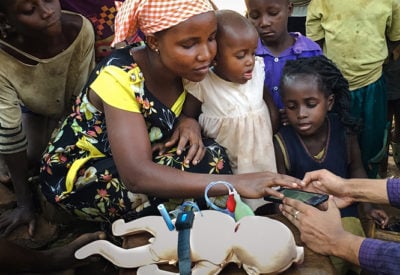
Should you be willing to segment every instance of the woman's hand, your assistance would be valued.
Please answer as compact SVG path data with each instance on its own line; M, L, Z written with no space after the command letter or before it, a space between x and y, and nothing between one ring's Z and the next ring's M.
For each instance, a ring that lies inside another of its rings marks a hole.
M284 198L283 194L279 192L272 188L273 187L299 188L301 183L299 179L286 175L270 172L262 172L258 173L236 175L234 176L240 178L239 182L234 183L234 186L238 192L242 197L249 198L262 198L268 195L277 196L275 197Z
M165 147L160 149L159 154L161 155L165 152L167 148L170 148L177 144L177 154L180 155L183 151L188 150L185 159L185 163L189 164L191 161L194 166L199 163L205 155L206 149L202 141L201 128L199 124L195 119L184 116L181 116L173 134L169 140L165 143Z

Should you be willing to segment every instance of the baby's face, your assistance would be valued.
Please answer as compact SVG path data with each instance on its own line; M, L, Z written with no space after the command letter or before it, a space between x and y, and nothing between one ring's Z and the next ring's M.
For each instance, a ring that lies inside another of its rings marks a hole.
M234 37L229 37L225 36L219 41L217 41L218 47L215 70L216 74L227 81L243 84L252 78L252 74L255 60L255 52L257 47L258 37L257 32L252 32L242 33Z

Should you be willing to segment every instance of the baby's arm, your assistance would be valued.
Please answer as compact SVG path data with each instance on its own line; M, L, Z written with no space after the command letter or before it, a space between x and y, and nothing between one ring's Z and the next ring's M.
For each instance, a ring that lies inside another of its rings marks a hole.
M193 118L197 120L201 112L201 105L202 103L195 97L189 93L187 93L186 99L183 105L182 113L186 116Z
M202 139L201 129L197 120L201 111L201 102L188 92L182 108L182 112L180 116L179 121L174 130L173 134L170 139L163 144L156 144L152 145L152 150L153 154L158 151L158 154L161 155L165 153L167 149L173 146L177 145L177 153L180 155L185 149L183 148L189 148L185 158L185 163L188 164L192 161L193 165L195 165L205 156L205 148Z

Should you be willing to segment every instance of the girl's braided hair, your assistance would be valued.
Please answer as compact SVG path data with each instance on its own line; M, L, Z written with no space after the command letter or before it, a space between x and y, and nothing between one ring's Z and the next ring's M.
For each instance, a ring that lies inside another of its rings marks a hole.
M334 104L331 112L336 113L339 115L341 121L347 129L356 133L360 131L361 127L361 121L351 116L350 111L350 102L351 100L348 81L344 77L341 72L333 62L324 55L287 61L284 67L280 85L282 88L290 78L292 80L294 76L303 75L314 76L319 89L324 92L326 98L332 94L334 95Z

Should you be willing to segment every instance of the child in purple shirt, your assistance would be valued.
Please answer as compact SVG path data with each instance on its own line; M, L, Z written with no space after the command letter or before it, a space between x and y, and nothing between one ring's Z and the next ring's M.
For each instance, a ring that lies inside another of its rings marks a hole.
M294 60L300 58L305 58L324 54L323 53L320 46L308 38L298 33L289 33L287 29L288 18L292 12L293 8L293 4L288 0L246 0L247 16L257 29L260 37L256 51L256 55L263 57L265 65L265 85L270 92L276 105L280 109L284 108L281 98L279 88L279 84L282 74L283 68L287 60Z

